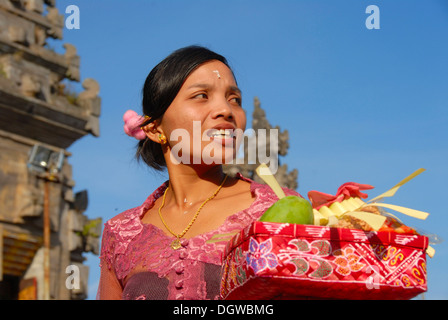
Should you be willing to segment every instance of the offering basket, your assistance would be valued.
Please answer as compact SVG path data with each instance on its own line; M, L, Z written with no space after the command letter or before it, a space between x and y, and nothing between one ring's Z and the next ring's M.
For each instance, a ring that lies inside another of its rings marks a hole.
M419 235L390 232L369 231L321 226L265 222L256 221L234 236L227 245L223 258L223 262L220 299L236 300L301 299L410 299L427 290L426 269L426 249L428 245L428 237Z

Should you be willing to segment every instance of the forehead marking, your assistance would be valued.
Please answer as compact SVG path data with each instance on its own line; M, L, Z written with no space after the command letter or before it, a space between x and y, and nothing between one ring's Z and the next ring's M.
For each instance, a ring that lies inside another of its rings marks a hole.
M218 79L222 79L221 78L220 74L218 70L213 70L213 72L217 74Z

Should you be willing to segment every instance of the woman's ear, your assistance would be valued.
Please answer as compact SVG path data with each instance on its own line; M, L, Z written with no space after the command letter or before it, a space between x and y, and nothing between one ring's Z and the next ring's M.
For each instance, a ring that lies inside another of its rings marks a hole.
M157 143L164 144L166 143L166 138L161 127L160 126L159 121L155 120L142 128L148 138L153 141Z

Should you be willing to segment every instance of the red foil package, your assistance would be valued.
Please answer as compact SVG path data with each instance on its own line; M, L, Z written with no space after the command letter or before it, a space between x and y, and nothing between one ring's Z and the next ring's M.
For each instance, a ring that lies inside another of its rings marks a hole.
M392 232L364 231L355 229L333 228L321 226L274 223L256 221L238 234L228 243L224 254L221 287L221 299L237 300L300 299L410 299L427 290L426 271L426 249L428 245L428 237L412 234L400 234Z

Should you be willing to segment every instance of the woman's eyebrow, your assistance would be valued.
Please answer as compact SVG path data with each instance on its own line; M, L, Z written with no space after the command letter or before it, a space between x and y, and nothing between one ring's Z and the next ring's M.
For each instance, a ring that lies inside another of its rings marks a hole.
M187 89L199 88L204 89L210 89L212 86L208 84L199 83L195 83L187 87ZM242 93L242 91L236 86L230 86L229 88L230 90L235 92L241 95Z
M196 88L209 89L211 86L207 84L195 83L197 84L193 84L186 88L189 89Z
M242 92L238 87L234 86L230 86L230 89L240 95L242 94Z

